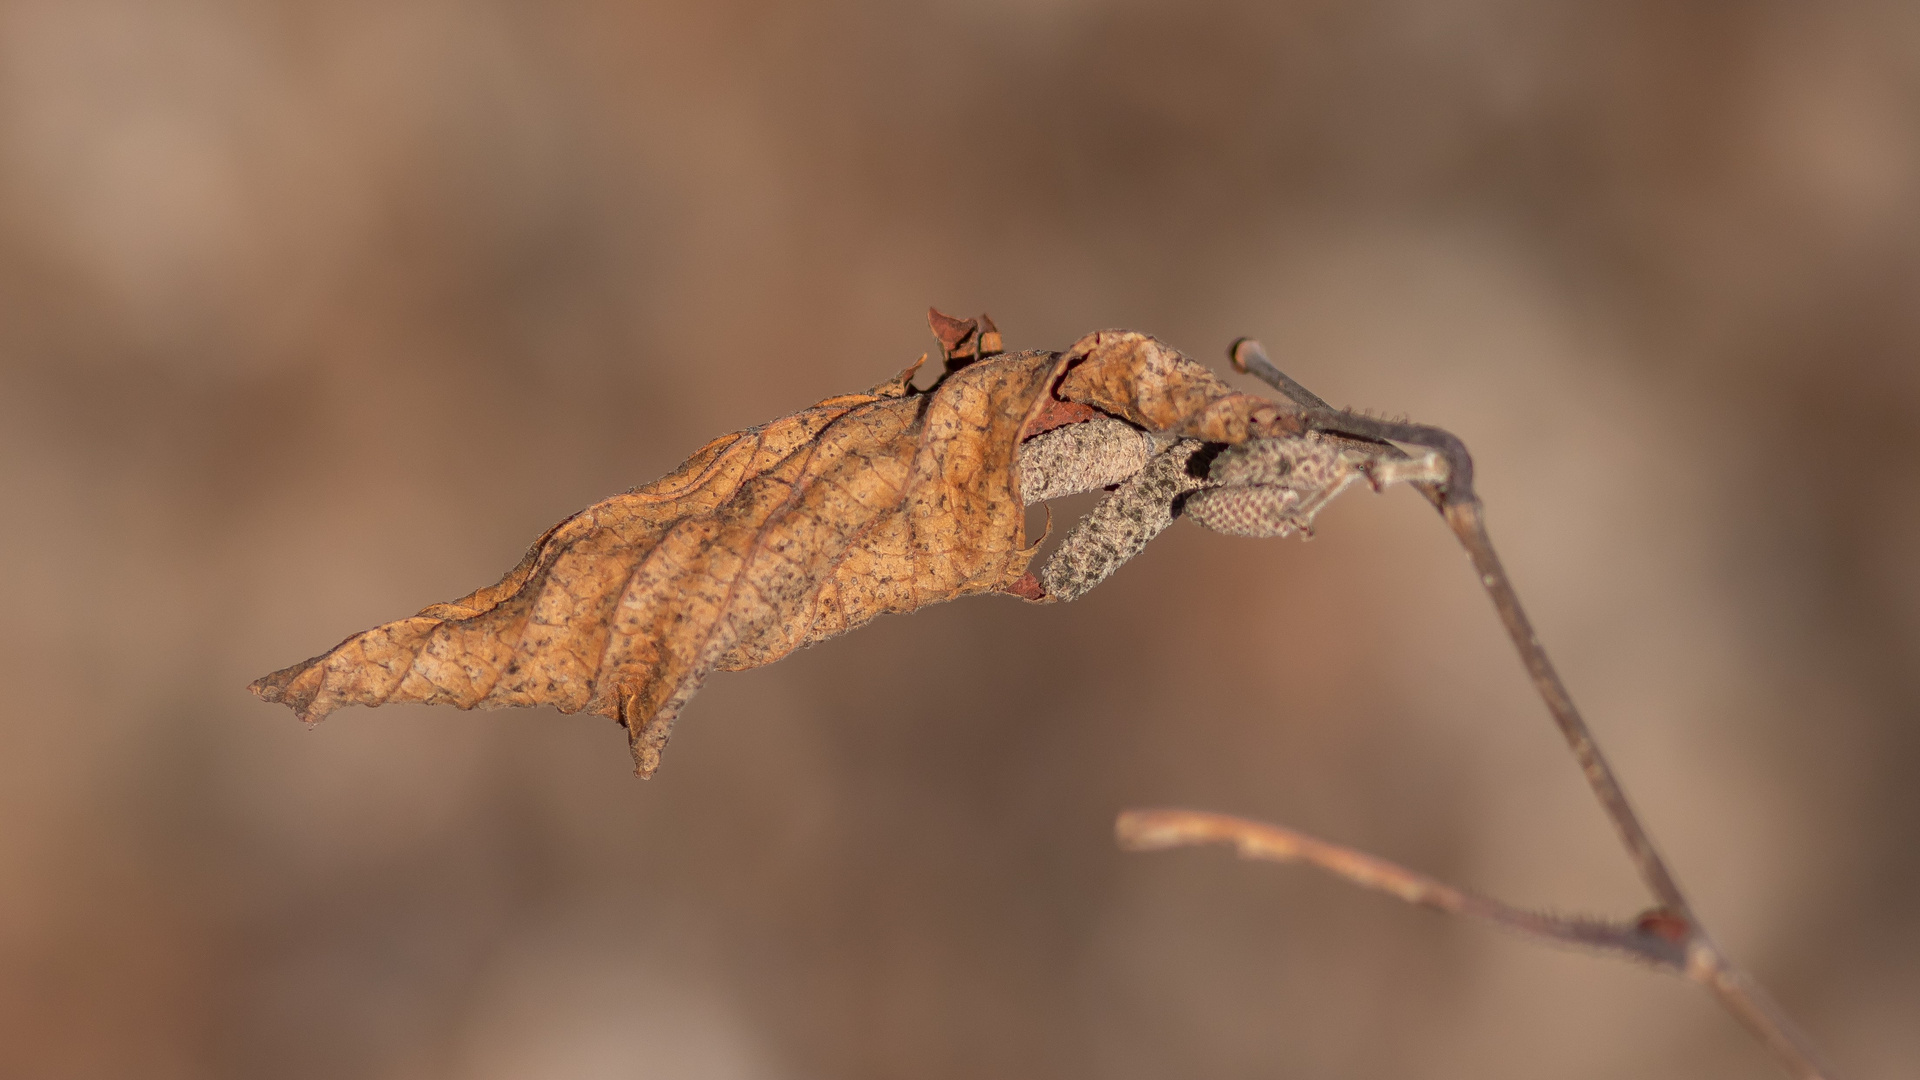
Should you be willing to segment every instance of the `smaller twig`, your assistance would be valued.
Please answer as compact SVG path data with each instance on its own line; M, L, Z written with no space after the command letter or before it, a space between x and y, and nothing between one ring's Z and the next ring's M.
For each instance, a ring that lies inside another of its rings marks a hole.
M1305 409L1331 411L1333 406L1288 376L1271 363L1260 342L1251 338L1243 337L1235 340L1229 347L1229 357L1236 370L1256 376Z
M1285 828L1228 815L1173 809L1125 811L1116 820L1116 834L1123 848L1139 851L1230 842L1242 858L1307 863L1359 886L1393 895L1408 903L1485 921L1503 930L1548 943L1607 951L1678 974L1686 971L1686 951L1682 943L1665 933L1669 924L1651 917L1629 924L1563 917L1517 908L1494 899L1460 889L1378 857Z
M1649 909L1631 924L1568 918L1525 910L1452 886L1378 857L1278 826L1222 814L1173 809L1124 811L1116 821L1116 834L1122 848L1143 851L1210 844L1233 844L1241 858L1310 864L1358 886L1393 895L1409 903L1488 922L1500 929L1545 943L1593 949L1645 963L1704 986L1797 1077L1808 1080L1831 1076L1806 1037L1752 978L1730 964L1707 937L1685 917L1667 908Z
M1653 895L1663 905L1692 920L1690 907L1664 860L1658 852L1543 647L1491 542L1478 501L1444 506L1442 514L1469 557L1535 687L1573 753L1599 803L1615 827L1635 867Z

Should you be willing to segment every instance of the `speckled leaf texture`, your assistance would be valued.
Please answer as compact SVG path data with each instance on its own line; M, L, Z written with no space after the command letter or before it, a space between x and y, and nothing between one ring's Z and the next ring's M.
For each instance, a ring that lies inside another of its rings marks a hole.
M260 678L249 689L313 722L342 706L410 702L451 704L462 709L538 705L603 714L626 725L638 775L654 773L676 715L710 671L750 669L886 614L1015 585L1031 561L1017 474L1019 443L1072 401L1147 429L1230 443L1285 426L1273 403L1231 391L1209 371L1145 335L1109 330L1083 338L1069 353L1022 352L967 362L927 391L911 387L912 368L868 393L831 398L790 417L714 440L668 477L587 508L550 529L499 583L353 636L322 655Z

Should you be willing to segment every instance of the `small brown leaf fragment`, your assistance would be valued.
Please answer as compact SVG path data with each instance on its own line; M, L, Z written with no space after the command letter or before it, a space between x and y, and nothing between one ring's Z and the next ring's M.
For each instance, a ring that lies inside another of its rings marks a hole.
M955 319L929 306L928 313L929 326L941 346L943 355L949 369L958 368L978 356L978 325L975 319Z
M1029 572L1023 574L1019 579L1006 587L1003 591L1026 600L1036 602L1044 600L1046 596L1045 589L1033 573Z
M983 357L1000 354L1004 351L1002 338L991 318L983 312L979 317L979 354Z
M1023 442L1059 428L1106 416L1106 414L1088 405L1076 402L1066 402L1047 394L1037 412L1029 419L1027 428L1021 435Z
M710 671L753 668L874 618L976 593L1004 590L1020 579L1032 557L1017 482L1018 437L1058 373L1055 354L1026 351L977 362L951 374L932 392L911 388L912 368L868 393L835 397L781 420L712 441L668 477L594 505L547 531L507 577L468 596L350 637L329 652L259 679L250 688L262 699L287 704L309 723L340 707L402 701L451 704L462 709L544 704L613 717L627 726L638 773L651 776L678 711Z

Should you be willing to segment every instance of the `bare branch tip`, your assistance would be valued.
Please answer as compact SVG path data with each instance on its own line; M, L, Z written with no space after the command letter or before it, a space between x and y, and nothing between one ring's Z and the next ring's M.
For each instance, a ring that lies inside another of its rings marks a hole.
M1179 825L1172 812L1156 810L1126 810L1119 814L1115 822L1116 840L1123 849L1134 851L1162 850L1199 842Z
M1262 360L1266 359L1263 347L1258 341L1250 337L1238 337L1229 345L1228 354L1231 363L1235 370L1243 374L1249 371L1248 354L1256 355Z

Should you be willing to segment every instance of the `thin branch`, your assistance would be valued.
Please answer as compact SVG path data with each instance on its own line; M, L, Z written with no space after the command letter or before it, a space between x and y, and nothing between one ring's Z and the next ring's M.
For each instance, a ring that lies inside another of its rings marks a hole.
M1378 857L1285 828L1228 815L1175 809L1127 810L1116 820L1116 834L1123 848L1140 851L1230 842L1242 858L1310 864L1356 885L1393 895L1405 902L1488 922L1503 930L1543 942L1608 951L1676 973L1684 972L1687 957L1680 943L1663 934L1667 924L1649 918L1636 925L1561 917L1517 908L1494 899L1460 889Z
M1270 362L1260 342L1244 337L1235 340L1229 347L1229 357L1236 370L1253 375L1272 386L1304 409L1332 411L1332 405L1292 379Z
M1804 1080L1832 1077L1812 1045L1756 983L1730 962L1700 925L1668 866L1657 850L1539 640L1492 545L1472 483L1472 462L1461 440L1440 428L1390 422L1335 410L1270 364L1257 342L1241 338L1230 351L1235 367L1262 379L1303 407L1308 428L1359 438L1396 441L1435 448L1447 459L1450 474L1444 483L1423 487L1469 556L1537 690L1570 747L1596 797L1659 906L1638 919L1631 944L1620 938L1580 942L1627 953L1674 970L1672 958L1652 959L1641 948L1646 938L1664 941L1683 958L1677 970L1710 989L1729 1012L1770 1049L1791 1074ZM1122 818L1123 835L1146 847L1231 840L1245 856L1307 861L1362 885L1395 893L1411 902L1485 919L1517 932L1567 942L1570 924L1465 893L1384 861L1282 829L1215 815L1158 812ZM1616 934L1615 924L1596 924Z
M1547 944L1594 949L1683 976L1707 988L1797 1078L1817 1080L1832 1076L1806 1038L1763 989L1723 957L1697 926L1661 907L1644 912L1632 924L1567 918L1522 909L1450 885L1378 857L1279 826L1221 814L1176 809L1126 810L1116 819L1116 835L1122 847L1139 852L1211 844L1232 844L1242 858L1284 863L1305 862L1358 886L1393 895L1408 903L1487 922L1503 930Z
M1490 541L1479 501L1463 503L1449 502L1443 509L1444 518L1471 559L1484 589L1490 596L1523 663L1580 766L1597 800L1613 823L1641 877L1660 904L1691 920L1691 909L1664 859L1660 856L1540 642Z

